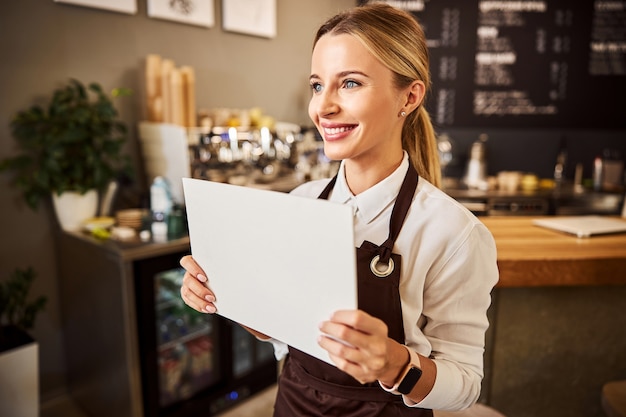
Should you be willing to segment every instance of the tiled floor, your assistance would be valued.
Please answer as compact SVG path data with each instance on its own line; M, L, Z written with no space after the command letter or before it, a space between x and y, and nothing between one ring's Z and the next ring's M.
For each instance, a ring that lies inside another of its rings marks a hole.
M221 414L220 417L271 417L273 412L273 405L276 392L276 386L274 385L241 403L241 404ZM92 417L85 414L69 397L63 397L48 402L42 405L40 417Z

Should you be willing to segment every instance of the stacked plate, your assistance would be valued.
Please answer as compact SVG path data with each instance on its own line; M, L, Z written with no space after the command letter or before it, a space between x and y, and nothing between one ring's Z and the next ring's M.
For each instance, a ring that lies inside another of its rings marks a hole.
M116 220L117 226L122 227L127 227L132 228L139 231L142 227L143 218L149 214L147 209L126 209L124 210L120 210L116 212Z

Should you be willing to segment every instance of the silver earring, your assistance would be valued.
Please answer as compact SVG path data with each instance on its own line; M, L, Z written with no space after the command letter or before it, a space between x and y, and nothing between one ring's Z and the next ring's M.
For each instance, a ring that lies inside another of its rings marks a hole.
M404 111L401 111L400 114L401 117L404 117L408 114Z

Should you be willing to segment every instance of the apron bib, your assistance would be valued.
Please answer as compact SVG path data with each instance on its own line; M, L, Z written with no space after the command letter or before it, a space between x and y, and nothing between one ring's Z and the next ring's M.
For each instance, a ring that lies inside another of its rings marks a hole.
M356 417L395 416L428 417L432 416L432 410L405 407L401 396L385 392L377 382L362 384L346 373L331 365L289 346L289 354L286 359L280 377L280 382L275 405L274 417L324 416ZM388 335L401 344L405 343L399 287L401 268L401 256L391 251L410 207L417 186L418 176L414 168L410 164L392 211L388 238L380 247L366 240L357 250L358 307L362 310L384 321L388 327ZM327 199L336 181L335 176L317 198ZM379 301L386 300L385 304Z

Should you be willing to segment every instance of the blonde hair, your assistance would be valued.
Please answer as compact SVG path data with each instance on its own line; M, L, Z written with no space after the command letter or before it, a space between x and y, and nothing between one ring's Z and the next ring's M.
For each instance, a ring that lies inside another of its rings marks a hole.
M359 39L368 50L381 62L395 74L395 83L398 88L405 88L418 79L426 85L426 94L430 92L431 82L429 68L429 54L423 29L414 17L408 13L384 3L375 2L352 8L341 12L324 23L318 30L313 45L313 47L324 34L349 34ZM421 176L439 188L441 184L441 174L436 135L429 115L422 102L416 110L407 115L402 132L402 145L409 155L412 163L420 176Z

